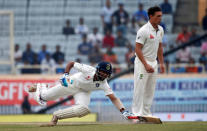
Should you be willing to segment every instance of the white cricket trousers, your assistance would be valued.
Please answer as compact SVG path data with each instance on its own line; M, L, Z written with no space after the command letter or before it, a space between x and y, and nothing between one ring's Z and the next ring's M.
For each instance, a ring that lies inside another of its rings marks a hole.
M43 88L41 92L41 97L42 99L47 101L51 100L55 100L59 98L64 96L68 96L73 95L75 102L75 104L78 104L83 105L88 107L88 106L90 102L90 92L84 92L79 89L76 87L65 87L60 84L57 84L56 86L49 88Z
M134 113L136 115L146 116L150 116L152 115L150 110L153 100L156 83L157 71L157 61L146 61L147 63L153 67L155 72L153 73L147 73L144 66L137 56L134 63L134 89L132 107L132 113Z

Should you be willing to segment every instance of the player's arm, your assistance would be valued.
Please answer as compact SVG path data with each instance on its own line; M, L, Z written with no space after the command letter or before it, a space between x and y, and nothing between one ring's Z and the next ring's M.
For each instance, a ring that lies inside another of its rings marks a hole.
M160 73L164 73L165 69L164 63L163 52L162 42L163 38L164 32L163 28L161 28L161 39L159 41L159 45L157 54L158 60L160 64Z
M154 69L148 64L147 63L143 55L142 50L142 49L144 45L148 35L144 29L140 29L137 33L136 40L135 52L137 57L138 57L144 66L147 72L149 73L153 73L154 71Z
M146 60L145 60L142 52L143 44L137 43L136 42L135 52L137 56L145 67L147 64Z
M72 61L68 63L65 69L65 71L62 77L60 78L60 82L62 86L67 87L68 87L68 84L67 80L69 77L69 73L72 67L73 69L74 65L74 62Z
M144 57L142 52L143 44L137 43L136 42L135 52L137 56L144 66L147 72L149 73L153 73L154 71L154 69L148 64L147 63Z
M68 63L65 69L65 73L69 73L71 69L74 65L75 62L72 61Z
M123 112L125 109L124 105L122 103L119 98L117 98L114 94L111 94L107 95L111 101L116 107L120 112Z
M127 120L129 116L130 117L134 115L126 110L125 109L124 105L122 103L119 98L117 98L114 94L110 94L108 95L107 95L112 102L116 107L122 114Z
M162 43L160 41L157 54L160 65L160 73L164 73L164 64L163 51Z

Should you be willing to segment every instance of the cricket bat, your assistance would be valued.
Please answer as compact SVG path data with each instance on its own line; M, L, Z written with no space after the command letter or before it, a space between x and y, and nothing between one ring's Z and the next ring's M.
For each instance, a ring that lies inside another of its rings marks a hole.
M162 120L161 122L160 118L155 117L143 116L128 116L128 119L137 119L142 122L144 122L156 124L162 124Z

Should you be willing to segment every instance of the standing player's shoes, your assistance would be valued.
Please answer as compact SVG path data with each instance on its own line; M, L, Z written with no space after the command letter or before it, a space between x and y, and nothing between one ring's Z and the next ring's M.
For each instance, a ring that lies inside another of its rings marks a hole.
M140 120L136 122L143 123L156 124L162 124L162 120L161 122L160 118L152 116L129 116L128 119L134 120L132 119L136 119Z

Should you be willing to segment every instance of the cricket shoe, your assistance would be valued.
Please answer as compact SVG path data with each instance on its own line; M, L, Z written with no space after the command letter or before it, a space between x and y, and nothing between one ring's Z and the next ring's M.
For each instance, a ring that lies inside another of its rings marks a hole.
M133 119L131 120L135 123L146 124L162 124L162 120L161 122L160 118L151 116L129 116L128 119Z
M40 127L47 127L56 126L58 121L58 120L57 116L53 115L53 117L50 123L40 125Z
M34 97L35 99L40 105L45 106L47 104L45 100L42 100L40 94L41 96L42 86L39 82L38 84L36 84L32 86L29 88L29 92L32 91L30 92L35 92L34 96L35 95Z

